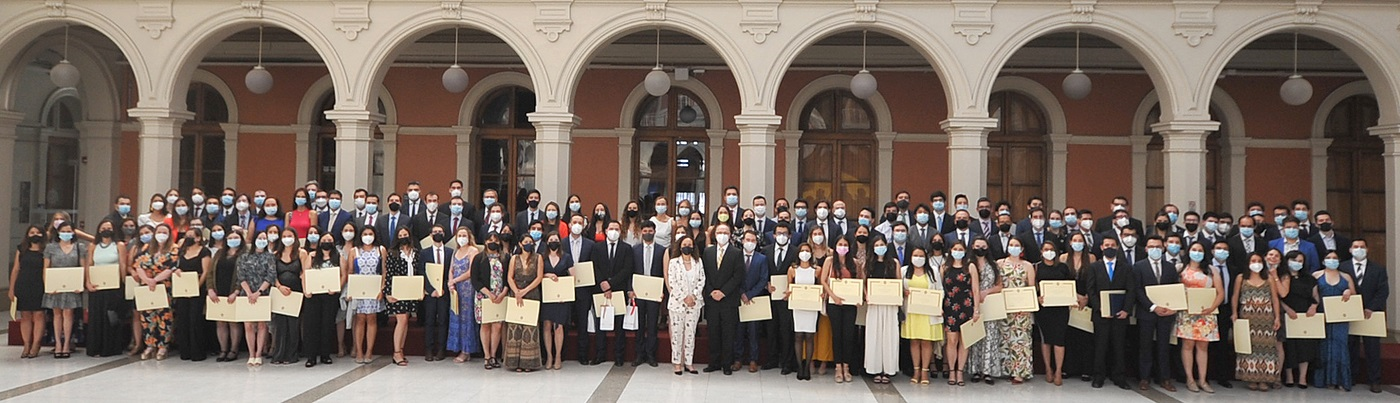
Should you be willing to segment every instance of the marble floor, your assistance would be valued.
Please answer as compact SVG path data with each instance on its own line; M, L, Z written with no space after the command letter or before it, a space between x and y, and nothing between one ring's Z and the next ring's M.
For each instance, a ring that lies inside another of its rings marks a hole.
M952 399L967 401L1044 403L1101 399L1118 402L1181 402L1204 401L1256 402L1322 402L1341 398L1351 402L1400 402L1400 388L1391 385L1378 395L1359 388L1350 393L1315 389L1287 389L1265 393L1218 388L1215 395L1187 392L1183 386L1176 393L1126 391L1110 386L1097 390L1075 379L1058 388L1038 380L1015 386L1003 381L995 386L977 385L951 387L938 380L927 386L909 384L907 378L898 378L891 386L862 382L835 384L827 376L803 383L770 371L675 376L665 364L658 368L566 365L562 371L545 371L528 374L483 370L479 359L465 365L448 362L427 363L413 356L408 367L392 366L386 356L369 365L356 365L347 360L308 369L298 365L250 369L242 363L184 362L174 358L163 361L142 361L120 357L99 359L78 355L64 361L45 357L21 361L18 346L0 347L0 400L29 402L104 401L180 402L201 401L377 402L482 401L506 399L512 402L715 402L719 401L786 402L914 402Z

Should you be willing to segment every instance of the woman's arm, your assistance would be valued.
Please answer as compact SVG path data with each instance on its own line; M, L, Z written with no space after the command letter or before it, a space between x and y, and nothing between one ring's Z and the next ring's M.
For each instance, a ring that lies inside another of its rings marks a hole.
M522 295L524 291L518 286L515 280L515 275L518 266L522 266L523 264L520 259L515 259L510 266L507 272L507 282L509 287L516 296L518 297ZM521 262L521 264L514 264L517 262Z
M1233 320L1238 318L1238 312L1240 293L1240 287L1236 287L1233 291L1233 294L1230 300L1233 302L1231 307L1232 311L1231 318ZM1235 284L1242 284L1239 282L1243 281L1243 275L1236 275Z

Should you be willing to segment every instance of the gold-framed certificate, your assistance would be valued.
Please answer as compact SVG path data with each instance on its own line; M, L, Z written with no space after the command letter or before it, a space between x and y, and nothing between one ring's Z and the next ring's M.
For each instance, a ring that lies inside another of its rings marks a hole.
M219 298L215 301L206 303L206 319L210 321L227 322L235 322L236 308L235 303L229 303L226 298Z
M481 308L481 323L483 324L500 322L505 321L507 314L507 308L506 304L512 299L508 297L504 299L499 303L494 303L491 299L483 297L478 306Z
M768 320L772 320L771 298L768 296L759 296L750 300L748 304L741 303L739 307L740 322L751 322Z
M1149 300L1155 305L1175 311L1187 310L1187 295L1185 286L1180 283L1173 283L1171 284L1165 284L1148 286L1144 287L1146 293Z
M605 293L601 293L593 294L594 316L602 316L605 306L612 306L614 309L614 316L624 315L626 310L625 308L626 304L625 300L624 293L620 292L611 292L611 298L607 298Z
M867 301L870 305L895 306L903 305L903 285L901 280L893 279L867 279L868 290Z
M817 285L791 284L790 287L791 292L788 300L789 310L817 311L821 311L823 302L821 296L823 290L821 286Z
M1252 349L1250 333L1250 324L1248 319L1235 319L1233 324L1232 335L1234 350L1237 354L1252 354Z
M97 290L107 290L120 288L122 284L122 277L120 271L119 265L112 264L106 265L94 265L89 267L88 272L89 282L95 285Z
M575 278L570 276L557 277L557 281L546 278L541 281L542 302L547 303L573 302L575 299Z
M770 277L770 284L774 289L771 294L773 300L783 300L785 294L789 287L788 275L774 275Z
M633 282L632 287L637 299L658 302L662 301L664 297L664 278L649 276L638 274L634 274L632 278Z
M434 290L443 290L443 280L445 273L445 268L443 264L435 263L427 263L425 266L426 277L428 282Z
M1048 280L1040 282L1040 292L1044 302L1043 306L1048 307L1062 307L1073 306L1077 304L1077 297L1076 282L1072 280Z
M1387 337L1386 318L1386 312L1382 311L1374 311L1369 319L1364 319L1360 321L1351 322L1349 325L1349 335L1355 336L1378 337L1382 338Z
M1035 287L1016 287L1014 288L1004 288L1000 294L1004 296L1005 308L1008 313L1014 313L1035 312L1039 310L1039 302Z
M243 297L237 298L235 302L235 317L237 322L267 322L271 320L272 308L273 299L266 296L257 299L256 302L249 298Z
M167 287L163 284L157 284L152 291L149 286L139 285L135 287L134 292L137 310L141 311L170 308Z
M1090 307L1083 307L1081 308L1071 308L1068 324L1071 327L1090 333L1094 333L1094 326L1092 321L1093 311Z
M135 297L135 288L143 286L135 277L127 275L129 276L124 276L124 299L130 301L134 301Z
M842 300L841 305L860 305L862 301L862 293L863 282L858 279L830 279L830 289L833 294L830 299L831 303L836 303L834 298L838 296Z
M963 342L965 346L970 346L980 341L986 337L985 319L981 318L977 320L971 320L962 324L960 330Z
M907 313L938 317L943 316L942 307L943 291L934 289L910 288L907 307Z
M1190 314L1201 314L1214 305L1217 292L1216 288L1190 288L1186 290L1187 304L1187 312Z

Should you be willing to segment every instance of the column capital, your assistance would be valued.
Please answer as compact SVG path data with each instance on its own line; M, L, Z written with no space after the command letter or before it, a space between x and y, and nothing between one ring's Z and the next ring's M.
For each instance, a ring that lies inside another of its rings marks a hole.
M1069 143L1074 136L1070 134L1058 133L1053 133L1046 136L1049 138L1050 151L1056 153L1067 153Z
M776 132L777 138L786 141L795 141L799 140L804 133L802 130L780 130ZM788 147L793 147L798 146L795 144L789 144Z
M570 128L579 124L581 120L578 116L572 113L564 112L532 112L527 114L527 119L538 127L542 124L553 125L566 125Z
M711 147L717 146L722 147L722 143L728 135L728 131L723 129L709 129L705 131L707 136L711 142Z
M939 122L940 128L951 136L956 135L966 135L973 134L982 135L997 127L998 123L998 119L987 118L952 117Z
M238 136L241 125L237 123L221 123L220 126L224 133L225 141L236 141L238 138Z
M391 125L386 124L382 125L377 126L383 134L385 141L395 141L397 137L398 133L402 126L399 125Z
M327 119L337 123L355 121L370 123L382 123L386 121L385 115L378 113L365 110L354 110L332 109L324 112Z
M186 111L178 111L166 108L155 108L140 107L128 109L128 116L135 118L143 122L152 121L170 120L183 122L194 118L194 113Z
M1204 137L1206 133L1219 130L1220 123L1216 121L1206 120L1177 120L1155 123L1150 126L1151 132L1160 133L1165 137L1169 135L1198 135Z
M76 123L75 127L81 132L84 139L88 139L92 138L99 139L105 138L108 139L116 137L120 129L120 123L113 121L82 121Z
M1381 125L1370 127L1367 130L1370 135L1381 137L1383 139L1400 137L1400 124L1389 124L1387 125Z
M736 125L740 127L765 125L775 127L781 124L782 120L782 117L774 114L741 114L734 116Z
M24 120L26 116L24 113L14 111L0 110L0 127L7 126L16 126Z

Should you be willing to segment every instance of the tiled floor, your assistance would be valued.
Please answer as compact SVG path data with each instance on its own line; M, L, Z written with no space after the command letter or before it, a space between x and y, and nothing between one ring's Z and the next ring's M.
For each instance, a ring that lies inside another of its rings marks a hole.
M1017 402L1049 403L1063 401L1166 402L1219 401L1242 402L1320 402L1342 399L1351 402L1400 402L1400 389L1389 387L1382 394L1371 394L1362 387L1351 393L1314 389L1304 391L1289 389L1267 393L1252 392L1242 388L1221 389L1214 395L1187 392L1183 386L1175 393L1124 391L1111 386L1096 390L1076 379L1059 388L1037 380L1015 387L1003 381L995 386L973 385L952 388L939 379L931 385L911 385L906 378L899 378L891 385L875 385L864 382L836 384L827 376L803 383L769 370L753 374L743 371L727 377L718 373L675 376L669 365L615 368L607 365L584 367L569 362L562 371L545 371L529 374L482 370L480 359L464 365L449 362L428 363L415 356L408 367L388 366L386 357L371 365L354 365L347 360L307 370L299 365L248 369L243 363L183 362L176 359L143 362L121 358L95 359L80 355L64 361L45 357L20 361L18 347L0 347L0 398L7 397L15 401L140 401L144 402L245 401L407 402L442 401L578 402L591 401L664 402L901 402L961 401L1006 403Z

